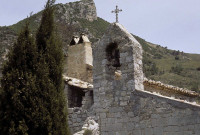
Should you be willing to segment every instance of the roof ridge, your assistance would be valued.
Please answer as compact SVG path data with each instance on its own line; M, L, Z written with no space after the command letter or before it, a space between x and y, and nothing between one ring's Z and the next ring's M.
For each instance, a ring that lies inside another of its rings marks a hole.
M173 91L180 94L187 96L194 97L200 97L200 94L194 91L186 89L187 88L182 88L175 86L167 84L162 83L162 82L149 79L145 78L144 79L144 85L146 85L154 87L159 87L164 90L167 91L173 92Z

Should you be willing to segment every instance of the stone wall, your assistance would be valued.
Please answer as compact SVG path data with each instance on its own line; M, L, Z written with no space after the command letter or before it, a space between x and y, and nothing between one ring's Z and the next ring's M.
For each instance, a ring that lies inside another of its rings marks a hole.
M71 132L71 133L75 133L82 130L82 127L86 119L90 116L94 116L93 107L93 95L92 86L89 85L89 83L80 81L80 80L75 79L67 77L64 77L65 81L65 87L64 92L67 98L66 101L69 104L66 106L70 107L68 109L68 121ZM74 103L78 101L78 103ZM76 99L79 98L81 99ZM78 105L79 107L76 106ZM80 93L81 90L81 94ZM80 95L78 95L79 93ZM80 97L81 96L83 97Z
M133 91L129 106L116 108L112 107L109 108L109 112L105 112L100 114L101 120L99 124L101 125L100 130L102 135L200 135L200 107L185 103L169 99L165 97L158 96L144 91L137 91Z
M83 127L84 123L88 116L88 114L87 110L83 110L82 108L69 108L68 111L68 119L69 127L71 131L71 133L75 133L82 130L82 125Z
M200 135L200 106L189 102L186 103L176 99L172 99L164 95L158 95L150 92L154 90L145 91L143 84L142 59L142 49L140 44L119 24L111 24L106 33L95 47L93 51L94 64L93 73L94 95L94 107L96 115L99 119L98 122L100 126L100 133L103 135ZM107 55L107 49L110 44L114 44L116 51L111 50L112 54ZM116 62L114 57L117 52L119 52L120 64L115 65L111 62ZM117 80L115 77L120 70L120 76Z
M94 91L90 90L86 92L84 98L83 96L82 104L82 108L86 110L89 110L93 104L94 102L93 96L93 92Z
M119 24L111 24L106 33L99 42L94 49L93 53L94 63L93 62L94 68L93 73L94 93L94 105L97 115L99 118L100 131L102 135L113 135L119 133L119 135L126 135L123 131L129 131L128 127L134 123L134 119L129 119L128 113L129 114L133 112L132 107L130 104L133 95L132 92L136 89L144 90L143 83L142 60L142 49L140 45L131 34L130 34ZM119 54L120 62L119 67L112 67L116 66L109 62L112 62L113 56L109 57L106 52L111 44L114 44L118 50ZM115 73L121 71L121 79L115 79Z
M79 79L86 82L92 82L92 60L93 62L92 56L92 52L91 43L89 42L90 43L85 43L79 44L72 46L68 46L68 50L66 64L67 65L65 71L67 76Z
M129 114L131 119L132 118L135 120L132 129L133 129L130 133L138 135L142 134L149 135L199 135L200 133L200 106L192 105L188 103L185 103L160 96L148 93L149 92L139 91L135 91L133 94L134 99L132 101L131 100L132 104L133 113Z

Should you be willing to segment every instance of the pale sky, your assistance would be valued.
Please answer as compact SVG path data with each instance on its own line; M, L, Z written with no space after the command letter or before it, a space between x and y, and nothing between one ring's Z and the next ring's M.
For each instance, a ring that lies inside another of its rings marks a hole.
M116 4L124 11L119 14L119 22L127 28L129 32L141 37L147 41L164 46L166 46L170 49L178 50L190 53L200 53L200 0L94 0L97 8L97 12L98 16L110 22L115 22L115 15L110 12L115 9ZM0 0L0 26L10 25L14 24L23 19L27 17L31 12L36 13L44 8L46 0ZM76 1L74 0L57 0L57 3L66 3Z

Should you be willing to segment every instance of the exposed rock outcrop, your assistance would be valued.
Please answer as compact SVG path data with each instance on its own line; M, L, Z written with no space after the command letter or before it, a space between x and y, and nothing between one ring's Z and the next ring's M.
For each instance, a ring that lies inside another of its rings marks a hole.
M75 23L74 20L76 18L82 19L86 19L90 21L98 20L97 19L97 15L96 8L95 4L93 0L80 0L82 1L73 2L72 4L72 2L65 4L58 4L57 7L57 13L60 17L56 19L59 19L63 21L63 19L66 23L70 24L71 23Z
M99 124L94 121L93 118L89 117L88 117L85 122L85 123L82 128L82 131L76 133L73 135L82 135L86 132L90 132L91 134L92 135L99 135Z

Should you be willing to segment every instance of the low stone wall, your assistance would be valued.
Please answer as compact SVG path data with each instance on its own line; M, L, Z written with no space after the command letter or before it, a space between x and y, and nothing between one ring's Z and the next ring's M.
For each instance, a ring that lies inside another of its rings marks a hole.
M82 130L82 125L83 127L84 123L88 116L88 112L87 111L82 109L83 108L69 108L68 111L68 119L69 127L71 131L72 134Z
M130 102L127 106L123 107L111 107L103 112L99 114L100 118L101 118L99 122L100 126L100 130L102 135L200 135L200 106L182 102L174 100L164 97L152 94L148 92L135 90L131 97Z

